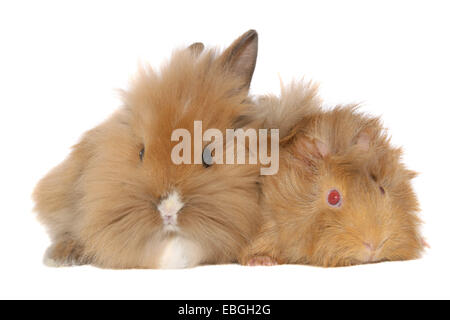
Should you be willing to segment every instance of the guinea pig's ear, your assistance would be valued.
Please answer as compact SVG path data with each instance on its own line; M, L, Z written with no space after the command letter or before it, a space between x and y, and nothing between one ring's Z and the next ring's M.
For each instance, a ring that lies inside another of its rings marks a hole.
M327 144L319 140L315 139L314 139L313 143L314 143L316 149L321 158L324 158L328 156L330 152L329 147Z
M312 138L304 136L300 136L302 137L297 138L294 144L294 152L302 157L313 159L323 159L327 157L330 153L330 149L328 145L324 142L316 138Z
M371 141L371 137L368 131L367 130L363 130L365 131L360 132L358 136L357 135L356 144L357 148L362 151L365 152L369 151Z
M200 42L197 42L192 44L188 47L188 49L194 56L199 56L201 54L204 49L204 44Z
M243 83L242 89L248 90L250 86L251 81L256 64L258 48L258 33L254 30L249 30L233 42L223 53L220 57L220 62L226 69L242 79Z

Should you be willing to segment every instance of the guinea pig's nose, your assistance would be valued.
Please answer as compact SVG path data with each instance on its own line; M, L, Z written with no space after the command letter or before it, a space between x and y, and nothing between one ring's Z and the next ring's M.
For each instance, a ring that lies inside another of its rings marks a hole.
M366 262L375 262L379 259L382 252L384 246L389 239L390 238L387 238L382 241L364 241L363 244L366 249L366 254L365 252L366 258Z
M375 247L376 248L372 242L363 242L364 245L367 250L366 251L364 254L365 258L364 257L365 262L369 263L370 262L374 262L375 260L376 251Z
M370 242L365 242L363 243L366 248L371 251L374 251L374 245Z

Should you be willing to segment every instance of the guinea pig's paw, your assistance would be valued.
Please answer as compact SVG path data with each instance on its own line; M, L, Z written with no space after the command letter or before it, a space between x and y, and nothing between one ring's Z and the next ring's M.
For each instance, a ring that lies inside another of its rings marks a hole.
M256 257L252 257L247 263L248 266L273 266L278 265L277 261L274 259L268 256L254 256Z
M75 241L69 240L64 241L56 242L49 247L45 253L43 262L46 266L51 267L66 267L76 265L82 265L87 263L87 259L83 256L81 248Z
M430 249L431 247L428 242L427 242L425 238L422 237L421 241L424 248L426 248Z

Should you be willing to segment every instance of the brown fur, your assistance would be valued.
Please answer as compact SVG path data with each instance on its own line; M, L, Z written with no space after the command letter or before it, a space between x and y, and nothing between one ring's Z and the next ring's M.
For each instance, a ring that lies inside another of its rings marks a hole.
M278 263L307 264L322 266L342 266L372 262L413 259L420 257L423 247L418 228L421 223L417 216L419 206L410 181L416 174L406 169L401 160L401 149L392 147L379 119L360 114L355 106L337 107L330 111L323 111L318 103L315 111L310 109L312 101L306 99L295 102L299 116L296 126L281 121L277 124L284 131L280 151L280 168L277 175L264 177L262 181L262 209L264 216L264 224L249 250L244 253L241 263L253 264L256 256L270 257ZM271 108L279 107L278 113L291 112L293 99L304 86L293 87L278 100L271 98ZM327 202L328 191L336 187L344 198L340 208L330 207ZM314 98L315 91L309 96Z
M220 55L214 50L204 50L203 44L196 43L188 49L176 51L170 61L158 73L149 68L140 70L130 89L123 94L124 107L105 122L87 133L75 147L68 158L40 181L34 192L35 208L42 223L47 227L53 243L46 254L58 264L91 263L97 266L111 268L156 268L163 246L176 235L162 230L162 221L156 207L161 198L175 188L179 191L185 206L179 216L179 235L196 244L201 252L201 263L228 263L237 261L238 254L258 229L258 184L259 168L254 165L216 165L206 168L201 165L174 165L170 158L172 147L178 142L171 142L172 130L179 128L187 128L193 137L193 120L203 120L203 131L209 128L225 129L232 128L237 118L250 106L247 97L249 85L255 64L257 48L257 33L249 30ZM145 153L142 163L139 158L139 152L145 146Z

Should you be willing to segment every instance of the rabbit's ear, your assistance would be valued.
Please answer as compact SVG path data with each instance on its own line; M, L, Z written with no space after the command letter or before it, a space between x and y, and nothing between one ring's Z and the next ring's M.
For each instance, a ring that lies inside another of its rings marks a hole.
M194 56L199 56L201 54L204 49L204 44L200 42L197 42L192 44L188 47L188 49Z
M249 89L256 63L258 48L258 33L254 30L249 30L233 42L223 53L220 58L221 63L223 64L225 68L241 78L244 84L243 89Z

